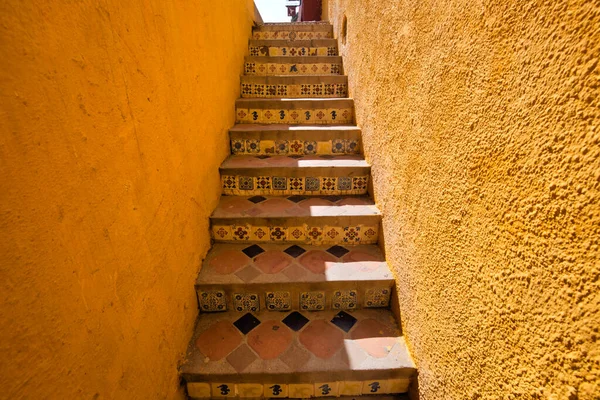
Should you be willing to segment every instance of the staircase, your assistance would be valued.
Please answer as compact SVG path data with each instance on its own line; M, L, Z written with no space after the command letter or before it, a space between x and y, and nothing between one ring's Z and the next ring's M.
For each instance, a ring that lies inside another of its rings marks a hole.
M265 24L254 29L241 81L241 98L236 101L236 124L230 131L231 154L220 167L223 197L211 217L211 231L214 244L203 263L196 285L200 316L181 371L190 398L295 398L388 395L406 392L416 371L390 306L394 285L394 278L377 243L380 232L380 212L368 194L370 167L361 154L360 129L354 125L354 103L348 96L347 78L344 74L331 24L322 23L295 23L291 24Z

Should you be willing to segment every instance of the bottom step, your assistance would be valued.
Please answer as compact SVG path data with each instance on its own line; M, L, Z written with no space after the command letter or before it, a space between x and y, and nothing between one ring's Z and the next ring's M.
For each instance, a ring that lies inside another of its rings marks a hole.
M242 316L238 313L221 313L201 314L193 337L188 350L187 360L180 370L187 384L190 398L224 397L257 398L301 398L331 396L349 396L402 393L407 391L411 378L416 371L391 310L371 309L348 312L335 310L311 312L270 312L248 313Z

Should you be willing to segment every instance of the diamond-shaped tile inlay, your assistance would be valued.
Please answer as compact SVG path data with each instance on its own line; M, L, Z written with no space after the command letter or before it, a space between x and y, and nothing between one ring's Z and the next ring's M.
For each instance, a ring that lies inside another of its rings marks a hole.
M248 257L253 258L259 254L264 253L262 252L266 251L259 246L257 245L253 245L243 249L242 252L244 252Z
M390 288L372 288L367 290L365 294L365 307L387 307L389 304L391 292Z
M235 311L242 312L244 311L249 312L255 312L259 311L259 298L258 294L248 293L235 293L233 296L233 307Z
M247 334L262 322L249 312L234 322L233 324L238 330L244 334Z
M285 311L291 309L291 296L290 292L285 292L281 291L279 292L266 292L265 299L266 306L268 310L275 311Z
M358 298L356 290L335 290L332 295L332 309L348 310L352 310L357 308Z
M296 196L291 196L287 198L289 200L295 202L293 203L298 203L306 199L306 197L299 195L294 195Z
M236 370L241 373L245 369L255 360L258 358L252 350L247 345L243 344L230 354L226 359Z
M331 247L326 251L333 255L339 258L343 256L349 252L350 251L341 246L336 245Z
M295 310L282 320L282 322L294 331L298 331L308 323L309 319L304 316L300 313Z
M296 370L305 365L309 361L311 357L309 352L305 349L298 345L294 343L281 355L280 360L287 364L292 370Z
M227 308L226 303L226 299L225 292L220 290L215 291L204 291L200 292L199 296L200 310L206 312L213 312L226 311Z
M321 291L315 291L313 292L304 292L300 294L300 307L302 310L315 311L319 311L324 310L325 306L325 292Z
M251 281L261 274L257 269L250 265L235 273L236 277L237 276L243 281L247 283Z
M357 321L357 319L351 315L343 311L337 313L331 321L332 323L345 332L349 332L354 325Z
M262 202L266 200L266 198L262 196L254 196L247 199L247 200L255 204Z
M293 246L288 247L284 252L293 257L296 258L304 253L306 250L301 247L297 245L293 245Z

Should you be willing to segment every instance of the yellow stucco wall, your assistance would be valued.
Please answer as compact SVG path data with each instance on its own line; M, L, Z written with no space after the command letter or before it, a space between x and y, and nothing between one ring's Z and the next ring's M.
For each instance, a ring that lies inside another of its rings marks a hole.
M254 11L252 1L164 1L152 0L24 1L0 1L0 233L0 399L152 399L181 397L176 365L183 356L197 313L193 284L203 256L209 247L208 217L220 194L218 166L228 152L227 129L233 124L235 100Z
M600 399L600 242L600 87L600 10L597 2L582 0L569 1L363 0L329 0L323 5L339 36L344 13L347 18L347 43L341 49L352 95L356 101L358 123L362 126L365 154L373 166L375 198L385 214L383 224L387 257L397 275L402 324L419 370L420 399Z

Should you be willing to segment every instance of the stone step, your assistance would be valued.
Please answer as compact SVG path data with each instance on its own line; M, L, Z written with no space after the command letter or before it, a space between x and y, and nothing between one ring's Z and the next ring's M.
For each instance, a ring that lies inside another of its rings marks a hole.
M313 40L249 40L249 54L252 56L338 56L337 40L333 39L315 39Z
M236 123L265 124L288 124L292 125L307 124L350 124L354 122L354 100L347 98L314 98L280 99L239 98L236 102Z
M265 156L231 155L223 162L220 168L222 187L223 193L227 195L272 195L276 196L297 195L358 195L367 193L370 171L370 167L363 157L358 155L286 155ZM290 146L289 141L277 141L276 145L279 149ZM300 142L292 140L292 146Z
M277 146L280 155L314 154L325 155L360 154L361 129L352 125L307 125L295 126L274 124L270 125L248 124L238 124L231 128L229 132L232 154L245 155L275 155L275 145L284 143L284 146ZM289 144L286 148L285 141Z
M347 97L348 91L347 76L343 75L317 75L295 76L273 76L243 75L241 78L241 94L242 98L298 98L302 97L307 98L313 97L320 98L326 98L330 97L341 98Z
M218 205L210 217L212 238L217 242L260 243L265 242L279 242L295 244L332 245L354 246L364 244L373 244L377 242L381 216L373 200L365 196L334 196L308 197L297 195L286 197L264 196L257 195L249 197L237 196L222 196Z
M406 392L416 369L411 359L404 339L390 310L382 309L362 309L348 312L339 310L276 312L264 311L243 314L229 312L200 314L195 331L188 348L186 361L181 368L182 377L186 382L189 395L193 398L224 397L255 398L304 398L328 396L351 396L398 393Z
M252 38L255 40L304 40L318 39L333 38L333 26L328 23L309 24L305 23L289 23L287 24L265 24L257 26L253 29Z
M338 245L330 246L293 245L275 243L247 244L215 244L206 257L196 283L200 312L232 311L237 312L256 312L260 310L278 311L293 310L310 311L330 309L345 310L379 307L389 307L390 296L394 282L393 276L379 247L375 245L348 247ZM283 302L276 302L275 299L287 299Z
M272 75L343 75L342 58L338 56L261 56L245 56L244 74L249 75L259 75L263 76Z

